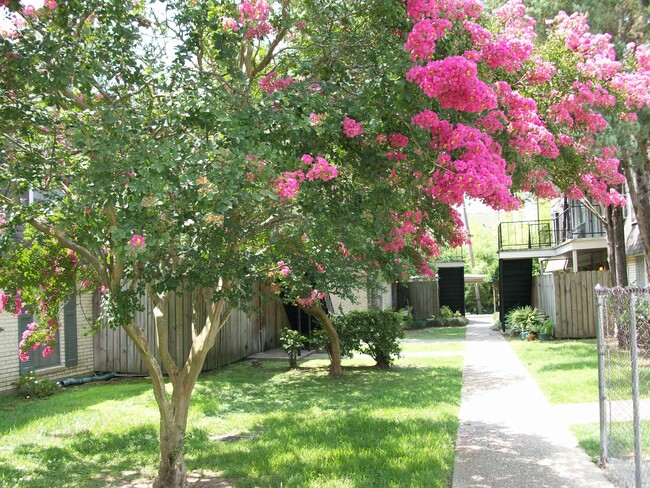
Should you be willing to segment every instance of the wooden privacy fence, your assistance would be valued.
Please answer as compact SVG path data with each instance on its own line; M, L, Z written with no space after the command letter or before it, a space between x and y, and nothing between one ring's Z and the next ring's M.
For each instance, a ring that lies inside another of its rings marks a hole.
M412 307L412 312L414 317L421 320L440 315L438 287L438 281L410 281L408 284L408 296L409 302Z
M218 368L259 352L279 346L279 335L281 328L290 326L282 303L275 301L266 302L257 297L252 304L252 311L249 315L239 309L235 309L218 334L215 344L208 354L203 369L204 371ZM134 345L122 328L114 329L104 328L95 334L94 341L95 371L113 371L122 373L141 374L148 373ZM169 350L172 356L180 368L188 356L190 350L192 337L191 329L192 299L190 293L179 293L170 299L168 309ZM150 345L157 345L151 300L146 295L141 302L144 311L136 312L135 323L143 329Z
M585 271L577 273L561 272L534 277L533 282L533 306L541 309L555 324L555 337L563 339L568 338L596 338L597 320L595 286L599 283L604 286L609 286L610 278L608 271Z

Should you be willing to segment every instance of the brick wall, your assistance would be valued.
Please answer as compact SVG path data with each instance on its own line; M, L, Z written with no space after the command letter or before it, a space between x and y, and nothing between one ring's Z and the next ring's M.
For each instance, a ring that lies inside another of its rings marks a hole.
M94 371L93 345L93 339L91 335L84 335L89 329L93 311L92 302L92 295L88 294L77 297L78 347L78 365L73 367L65 367L65 345L63 329L61 329L59 345L60 349L61 365L37 371L39 376L54 380L58 380L70 377L88 375ZM11 383L19 379L19 370L18 347L19 342L18 325L18 320L10 314L4 312L0 317L0 328L4 329L0 334L0 393L14 388ZM63 325L63 316L60 321Z

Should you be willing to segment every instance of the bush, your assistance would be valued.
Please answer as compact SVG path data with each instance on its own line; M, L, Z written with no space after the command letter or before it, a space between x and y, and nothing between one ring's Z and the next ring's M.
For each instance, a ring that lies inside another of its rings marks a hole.
M356 350L361 353L370 355L376 362L377 367L384 369L389 367L399 355L401 351L399 340L404 337L402 321L402 314L391 311L368 310L366 311L354 311L336 318L335 325L339 334L343 352L344 344L347 351Z
M514 332L535 331L541 326L544 321L544 317L542 311L527 305L526 306L513 308L505 316L506 326Z
M293 369L297 368L297 357L300 350L308 340L307 338L301 335L298 331L286 328L281 330L280 341L283 348L289 356L289 360L290 368Z
M470 322L467 318L461 315L457 312L459 314L449 317L438 317L434 318L431 322L431 326L436 327L460 327L465 326Z
M48 379L40 378L33 372L29 372L22 376L16 381L12 382L13 385L17 386L18 390L18 394L26 398L34 397L37 398L44 398L60 390L60 388L58 384Z

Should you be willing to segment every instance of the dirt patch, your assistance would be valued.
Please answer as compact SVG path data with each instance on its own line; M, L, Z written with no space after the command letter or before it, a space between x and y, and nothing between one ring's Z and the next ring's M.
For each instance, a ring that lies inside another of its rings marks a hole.
M234 481L223 477L216 473L208 471L201 471L188 473L188 479L189 487L194 488L232 488L235 483ZM151 488L153 481L152 479L139 478L134 480L115 480L106 485L107 487L134 488Z

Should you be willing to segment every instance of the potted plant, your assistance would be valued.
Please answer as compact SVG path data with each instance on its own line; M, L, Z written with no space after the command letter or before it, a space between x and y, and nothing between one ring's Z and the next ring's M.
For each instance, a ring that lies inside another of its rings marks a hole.
M539 337L540 341L549 341L554 329L554 325L550 318L546 317L543 322L539 325L538 332Z
M543 322L544 318L541 311L539 309L526 305L527 306L517 307L510 310L506 316L506 325L510 328L513 333L519 333L521 339L525 340L530 332L536 331L539 325Z

